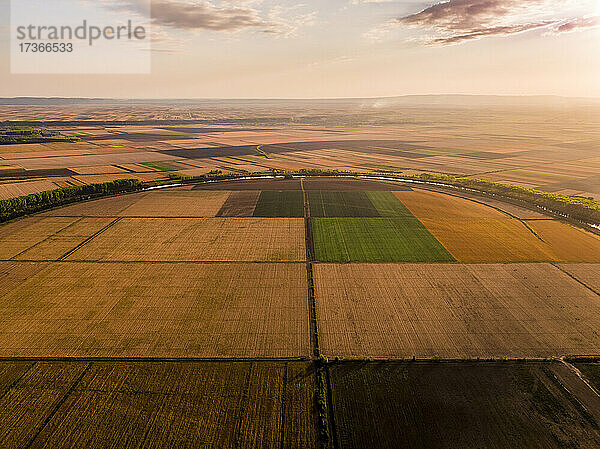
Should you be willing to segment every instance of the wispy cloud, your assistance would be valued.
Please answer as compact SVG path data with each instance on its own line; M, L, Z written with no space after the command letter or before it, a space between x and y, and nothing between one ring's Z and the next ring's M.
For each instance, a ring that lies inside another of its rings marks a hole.
M402 25L425 28L433 30L437 36L427 40L428 44L447 45L494 36L504 36L517 34L536 29L547 28L552 32L558 33L597 26L598 18L585 18L565 19L559 14L566 14L573 2L566 0L450 0L432 5L416 13L396 19L395 22Z
M189 30L202 29L217 31L236 31L249 28L260 28L271 29L276 28L276 24L267 21L261 18L257 10L246 6L217 6L207 2L190 2L162 0L153 0L152 5L152 19L154 24Z
M600 27L600 16L590 16L568 20L561 23L554 27L553 31L556 33L562 33L578 31L586 29Z

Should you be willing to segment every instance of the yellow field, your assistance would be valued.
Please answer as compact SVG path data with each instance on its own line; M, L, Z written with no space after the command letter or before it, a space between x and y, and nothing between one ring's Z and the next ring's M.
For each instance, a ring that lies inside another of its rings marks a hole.
M379 358L440 357L444 358L511 357L541 357L594 354L600 353L600 297L550 264L452 265L442 264L428 265L356 264L340 265L318 264L315 268L317 314L321 347L326 357Z
M444 247L460 262L510 262L533 261L554 261L555 257L552 249L533 234L527 227L517 220L509 219L426 219L419 219Z
M402 191L394 193L458 261L467 263L480 262L573 261L600 261L600 240L593 235L553 220L538 220L526 222L533 230L522 222L491 207L465 199L434 192L422 191Z
M263 264L107 263L66 263L54 262L22 283L8 287L0 299L0 356L60 357L65 356L246 357L292 357L307 356L310 352L306 270L303 264ZM9 267L22 273L32 269L30 265Z
M554 220L537 220L528 222L528 224L551 248L556 255L556 260L568 262L600 262L600 236L591 233L584 230L565 223Z
M303 261L306 257L304 238L304 224L302 219L272 218L265 219L257 218L237 219L215 218L196 219L166 218L124 218L80 249L69 255L68 260L91 261Z
M98 218L86 217L77 220L72 224L44 240L34 245L25 251L16 256L14 260L30 260L35 261L56 260L80 244L113 221L113 218Z
M178 217L214 217L220 209L229 196L229 192L220 191L178 190L160 191L154 191L147 194L118 214L121 216Z
M488 206L466 199L440 193L422 190L414 190L412 191L397 191L392 193L419 219L424 218L434 219L443 218L447 220L454 219L505 219L510 217Z
M79 216L102 217L116 217L125 209L144 197L147 193L135 193L131 194L122 195L74 204L46 212L42 215L47 216Z
M48 265L44 263L28 263L8 261L0 261L0 298L36 274Z
M66 228L77 221L77 218L69 217L34 217L23 219L0 227L0 259L9 259L14 257L31 247L43 241L47 238Z

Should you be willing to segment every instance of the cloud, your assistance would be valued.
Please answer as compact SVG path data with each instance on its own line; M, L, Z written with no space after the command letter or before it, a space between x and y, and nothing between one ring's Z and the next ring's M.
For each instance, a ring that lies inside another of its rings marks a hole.
M590 17L585 17L568 20L561 23L552 29L554 33L565 33L584 30L585 29L599 27L600 25L600 16L594 16Z
M216 6L206 2L199 2L191 3L179 1L155 0L152 4L152 15L153 23L160 25L189 30L202 29L217 31L236 31L249 28L258 28L273 29L276 25L262 19L255 9L242 6Z
M502 19L516 15L529 7L541 5L545 0L451 0L446 2L438 3L417 13L398 19L398 23L420 26L429 26L446 31L466 31L496 23Z
M484 37L513 35L540 28L544 28L556 23L552 21L546 21L544 22L532 23L520 25L515 25L499 26L487 28L474 29L464 34L457 34L445 37L433 39L428 43L446 45L459 43L470 40L479 39Z
M432 30L438 35L425 42L429 44L445 45L459 43L491 36L506 36L542 28L548 28L555 33L559 33L597 26L599 17L580 18L567 20L556 16L565 13L574 3L568 0L449 0L432 5L416 13L396 19L395 23L413 27L427 28Z
M109 0L94 0L102 3L106 7L115 11L126 11L140 14L143 17L148 16L150 7L153 25L168 27L183 30L208 30L226 32L233 32L245 29L259 29L277 32L278 24L262 18L260 13L254 6L260 0L224 0L217 4L208 0L123 0L119 1Z

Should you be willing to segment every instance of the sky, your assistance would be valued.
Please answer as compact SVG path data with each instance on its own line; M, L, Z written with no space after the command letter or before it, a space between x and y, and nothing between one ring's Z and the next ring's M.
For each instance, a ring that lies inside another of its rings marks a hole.
M306 0L298 2L271 0L26 0L39 3L40 8L32 8L32 23L45 23L51 13L43 12L42 5L52 4L61 17L75 19L80 14L100 24L122 23L127 18L142 22L144 2L151 2L151 48L141 48L135 53L133 44L128 44L128 53L120 56L132 66L142 67L132 55L141 55L148 61L147 74L116 74L109 60L120 51L102 50L102 43L78 53L78 66L94 71L104 68L107 73L95 74L21 74L11 73L11 50L15 46L10 0L0 0L0 96L43 96L141 98L314 98L369 97L427 94L555 95L578 97L600 97L600 0L451 0L442 2L414 0Z

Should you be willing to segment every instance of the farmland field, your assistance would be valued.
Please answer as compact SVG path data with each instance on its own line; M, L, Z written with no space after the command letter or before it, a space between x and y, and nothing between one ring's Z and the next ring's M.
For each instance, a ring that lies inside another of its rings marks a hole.
M78 221L78 218L60 217L51 217L40 219L37 217L32 217L0 227L0 259L9 259L19 255L33 246L42 243L48 238L60 232L65 230Z
M599 294L600 294L600 264L560 264L559 267L563 270L568 273L580 282L584 284Z
M590 383L598 382L593 358L600 356L600 263L599 236L556 219L495 201L461 198L397 182L309 177L301 179L214 182L121 195L69 205L0 226L0 447L15 448L146 447L275 448L526 448L599 447L600 399L569 363L579 368ZM142 162L116 165L116 171L181 167L182 161ZM81 173L112 172L110 165L85 165ZM426 148L403 148L414 160L422 158ZM351 157L331 148L320 153L322 158ZM132 143L150 137L129 134ZM282 149L281 157L293 157Z
M254 211L254 217L303 217L304 214L302 193L299 191L276 191L262 190Z
M524 223L492 207L466 199L429 191L394 192L395 194L406 206L426 227L437 240L460 262L492 262L551 261L560 260L550 244L546 242ZM540 222L538 226L544 226L544 222Z
M68 260L116 261L305 261L304 230L302 219L289 218L243 218L237 219L215 218L196 219L182 218L124 218L86 245L69 256Z
M231 193L229 197L217 214L220 217L252 217L260 195L261 191L236 191Z
M340 192L330 191L311 191L309 195L310 213L312 217L378 217L380 215L368 196L366 192L344 191Z
M593 361L582 361L580 362L576 362L575 365L581 372L585 378L589 381L592 387L594 388L596 392L600 394L600 361L591 362Z
M382 449L404 447L429 449L442 448L558 448L565 447L594 448L600 446L600 433L597 422L565 388L557 378L561 374L557 363L475 362L408 363L344 363L330 368L334 411L340 448L378 447Z
M38 270L30 264L14 262L12 267L2 266L15 272L9 280L13 287L3 289L0 301L0 357L126 356L131 357L299 357L309 354L308 305L305 267L301 264L241 264L107 263L55 263Z
M304 362L248 362L48 362L28 363L0 362L0 385L5 385L0 400L0 446L10 448L33 447L56 447L65 448L104 447L109 437L113 448L172 447L198 448L249 447L268 448L272 447L301 448L316 447L316 425L311 413L313 374Z
M315 218L313 222L313 236L315 248L316 260L326 262L437 262L452 261L453 257L446 250L428 231L416 218Z
M600 236L575 227L555 220L534 220L526 222L533 231L550 246L558 261L573 262L600 262Z
M545 264L459 265L429 264L407 265L355 264L349 265L317 264L315 268L316 302L322 350L327 357L374 358L461 358L546 357L568 355L590 355L600 353L600 336L596 331L600 326L600 297L551 265Z
M143 197L119 213L120 216L181 217L215 217L229 196L229 192L208 192L196 191L176 190L174 191L165 191L153 192Z

